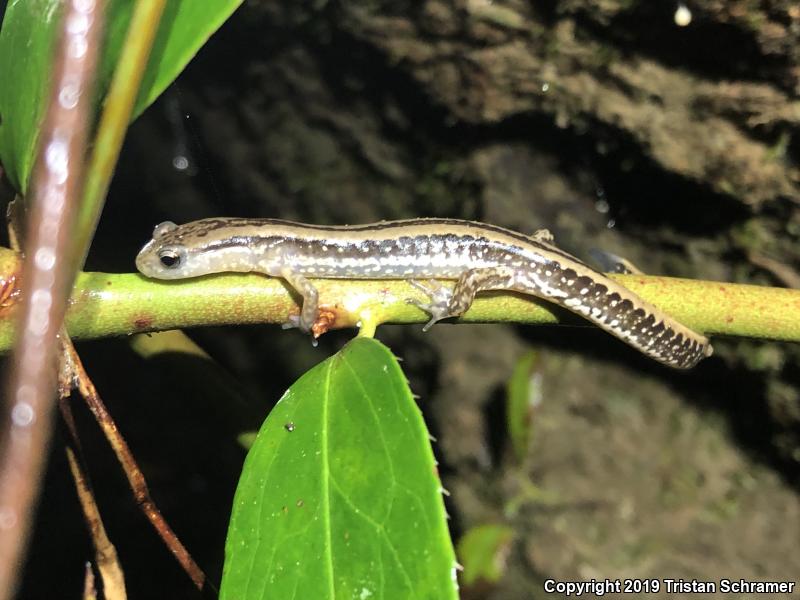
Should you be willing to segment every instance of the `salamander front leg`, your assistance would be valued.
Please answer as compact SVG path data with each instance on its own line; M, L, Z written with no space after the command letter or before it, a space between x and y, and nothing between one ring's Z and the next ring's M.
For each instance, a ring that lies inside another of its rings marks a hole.
M299 316L290 316L288 322L282 325L283 329L297 328L306 333L310 333L318 315L318 299L319 295L315 286L306 278L302 275L294 272L289 269L285 269L281 271L281 276L288 282L290 286L302 296L303 300ZM312 340L313 345L317 345L316 339Z
M426 284L414 280L408 281L411 285L425 294L430 298L431 302L426 303L413 298L406 299L408 303L413 304L428 313L431 317L430 321L422 328L425 332L438 321L446 318L459 316L468 310L474 300L475 294L482 290L499 289L509 289L513 287L514 273L512 269L499 267L497 268L475 269L465 271L461 275L452 291L435 280L431 280Z

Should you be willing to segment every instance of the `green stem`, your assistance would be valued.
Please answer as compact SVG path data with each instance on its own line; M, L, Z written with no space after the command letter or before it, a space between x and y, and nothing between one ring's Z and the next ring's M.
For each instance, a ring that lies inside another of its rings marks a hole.
M74 260L78 263L77 268L82 267L98 222L126 131L130 122L132 112L165 5L166 0L141 0L135 5L124 43L105 102L87 172L83 198L78 211L73 244Z
M297 314L297 296L290 292L282 280L254 274L228 274L175 282L149 280L137 274L84 273L77 279L67 320L68 331L74 339L89 339L151 331L224 324L283 323L289 314ZM638 275L615 275L611 276L693 329L707 333L775 340L800 341L800 290ZM322 307L329 311L333 328L362 326L368 331L379 323L424 323L428 317L404 300L409 297L423 298L403 280L316 280ZM568 312L528 296L505 293L481 294L460 322L510 322L524 324L585 323ZM12 322L15 309L0 310L0 351L9 350L13 340ZM16 254L0 248L0 278L16 272Z

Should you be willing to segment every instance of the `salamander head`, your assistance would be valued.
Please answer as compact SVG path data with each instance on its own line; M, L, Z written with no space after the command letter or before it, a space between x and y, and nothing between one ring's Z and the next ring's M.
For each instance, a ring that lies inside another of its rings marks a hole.
M246 243L238 243L237 237L231 240L225 239L218 220L208 219L180 225L168 221L161 223L154 228L152 239L141 249L136 258L136 267L144 276L160 279L181 279L228 271L251 271L251 252Z

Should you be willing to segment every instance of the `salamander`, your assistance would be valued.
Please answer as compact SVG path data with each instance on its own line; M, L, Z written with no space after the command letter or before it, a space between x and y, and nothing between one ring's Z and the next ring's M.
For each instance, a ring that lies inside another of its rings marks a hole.
M234 218L210 218L179 225L167 221L156 226L152 238L135 258L138 270L145 276L161 279L182 279L223 272L256 272L285 279L303 298L300 314L289 322L308 333L319 314L318 291L310 279L404 279L427 296L429 301L408 300L430 315L425 331L439 320L463 314L470 306L476 294L485 290L512 290L548 300L582 316L653 359L675 368L691 368L714 351L706 337L689 329L630 290L555 246L551 233L543 228L528 236L494 225L464 220L429 218L340 226L310 225L272 219ZM439 283L441 279L457 281L452 290Z

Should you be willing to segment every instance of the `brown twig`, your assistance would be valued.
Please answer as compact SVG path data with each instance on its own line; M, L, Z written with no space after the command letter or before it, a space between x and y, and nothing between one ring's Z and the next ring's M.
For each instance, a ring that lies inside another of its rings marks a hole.
M70 232L82 180L92 90L103 11L91 0L68 0L64 5L60 37L53 62L53 88L43 123L35 168L32 175L30 217L26 239L27 254L23 268L24 296L20 314L18 341L12 362L8 385L8 406L0 421L3 437L0 449L0 600L5 600L14 594L21 569L22 556L29 537L32 508L37 498L49 438L56 376L57 335L62 326L67 300L75 275L75 269L65 268L70 250Z
M789 288L796 289L800 289L800 274L793 268L789 265L758 252L754 250L748 251L748 260L753 264L767 271L771 274L782 284Z
M65 343L63 356L71 365L75 385L99 424L123 468L138 505L165 543L199 590L205 587L206 577L168 524L151 498L147 483L129 448L104 404L81 362L71 343Z
M65 448L71 472L79 499L95 550L95 561L102 580L105 600L126 600L127 596L123 571L115 547L108 537L102 520L86 470L82 456L82 449L69 400L76 376L70 354L64 349L62 354L65 358L62 362L59 374L59 382L58 405L65 425L70 437L70 442ZM63 344L72 347L72 343L66 340ZM62 340L68 339L62 332Z
M97 600L97 594L95 585L94 574L90 563L88 561L85 566L85 572L84 585L83 600Z
M108 537L91 489L75 450L71 446L65 448L71 472L76 485L78 496L92 539L95 548L96 564L103 583L103 592L105 600L123 600L127 599L124 577L115 548Z

